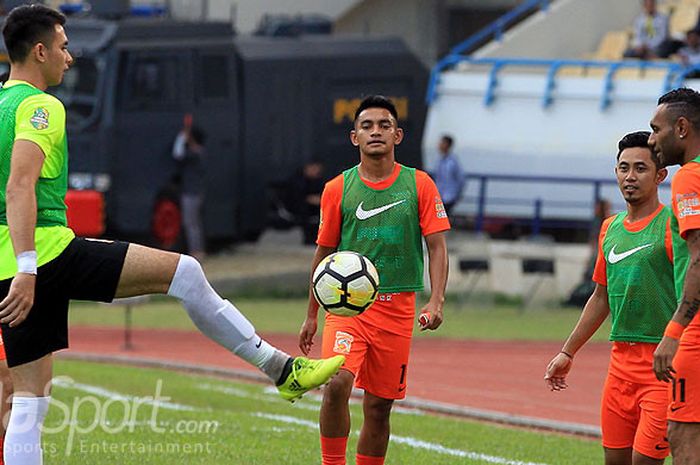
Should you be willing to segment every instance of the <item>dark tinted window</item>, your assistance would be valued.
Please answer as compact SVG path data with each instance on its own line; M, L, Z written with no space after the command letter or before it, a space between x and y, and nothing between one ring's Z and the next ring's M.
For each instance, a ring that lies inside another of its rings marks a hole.
M93 114L98 103L99 97L98 87L101 71L104 67L104 59L100 57L86 56L76 58L70 69L65 73L62 83L58 86L49 88L48 92L54 95L62 101L66 107L67 121L67 126L76 126L87 122Z
M200 81L201 87L201 94L204 99L212 99L227 98L229 95L229 70L228 65L229 63L227 55L206 55L201 57L201 77Z
M131 55L126 64L127 70L124 97L119 103L127 107L159 107L168 106L178 101L179 84L182 76L178 70L178 58L170 55L165 56Z

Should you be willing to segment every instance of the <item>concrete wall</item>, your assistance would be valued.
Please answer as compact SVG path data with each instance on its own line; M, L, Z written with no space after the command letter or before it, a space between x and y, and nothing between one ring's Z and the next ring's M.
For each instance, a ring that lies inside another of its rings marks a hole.
M621 30L631 27L634 19L641 9L639 0L560 0L552 3L548 11L539 13L529 18L506 34L502 42L492 42L473 55L480 57L529 57L552 58L573 58L580 57L585 53L594 51L605 33L614 30Z
M433 0L402 0L399 7L397 0L369 0L357 5L336 21L334 30L338 33L344 33L359 34L369 36L397 36L402 38L427 66L432 66L437 57L438 43L439 9L441 2Z
M349 9L361 0L296 0L292 1L276 0L203 0L208 2L208 19L227 20L233 19L234 26L239 33L248 34L255 30L264 14L286 14L290 15L303 14L320 14L328 16L333 20L341 16ZM193 1L189 0L170 0L174 3L182 3L185 7Z
M444 39L448 10L452 8L490 8L497 9L516 6L520 0L365 0L358 3L337 19L335 26L336 32L369 35L390 35L401 37L425 64L431 68L439 58L438 54L441 41Z
M555 303L566 299L576 285L580 283L591 253L589 246L580 244L556 244L549 242L523 241L504 241L481 239L465 234L451 233L448 242L450 249L450 268L448 286L448 294L457 296L464 294L475 276L463 273L459 269L459 260L465 258L489 260L490 270L478 278L474 293L493 293L514 297L532 297L533 302L542 302ZM548 259L554 262L554 275L525 274L522 270L522 258L531 258Z

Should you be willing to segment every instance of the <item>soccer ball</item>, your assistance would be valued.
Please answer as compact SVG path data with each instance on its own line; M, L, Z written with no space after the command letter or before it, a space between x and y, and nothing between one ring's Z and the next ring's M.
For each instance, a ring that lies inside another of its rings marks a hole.
M327 311L333 314L343 316L355 316L367 309L375 300L378 292L379 278L376 269L369 259L355 252L349 251L340 251L323 258L313 273L313 293L319 304Z

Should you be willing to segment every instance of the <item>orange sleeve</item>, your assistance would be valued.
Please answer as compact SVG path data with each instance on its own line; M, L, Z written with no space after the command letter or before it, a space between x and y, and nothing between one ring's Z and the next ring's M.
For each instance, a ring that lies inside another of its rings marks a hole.
M598 251L594 270L592 280L600 285L607 286L607 274L606 263L602 246L608 229L615 216L605 219L601 226L598 241Z
M321 203L320 220L317 240L317 244L321 246L333 248L337 247L340 241L340 236L342 220L342 213L341 208L344 180L342 173L330 181L325 186L321 198Z
M697 163L691 163L681 168L675 175L672 181L672 196L671 201L674 214L678 220L680 236L685 240L689 230L700 229L700 171L697 171L700 167Z
M420 224L423 236L427 236L439 232L445 231L450 229L450 224L441 198L434 182L425 171L416 170L416 184L418 197Z

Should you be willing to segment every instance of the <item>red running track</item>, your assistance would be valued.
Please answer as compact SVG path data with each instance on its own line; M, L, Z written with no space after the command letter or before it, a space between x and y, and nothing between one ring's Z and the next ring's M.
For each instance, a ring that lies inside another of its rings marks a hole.
M597 426L599 422L599 401L609 356L609 343L590 343L578 354L569 381L569 389L563 392L551 392L545 387L543 376L546 364L562 345L558 342L500 342L466 341L432 338L414 339L409 368L408 396L508 414ZM256 370L197 332L172 330L134 330L132 338L133 349L124 350L123 330L112 328L72 327L70 331L71 345L70 352L152 359L227 368ZM266 334L267 341L292 354L299 354L294 335ZM318 338L315 350L316 357L320 343Z

